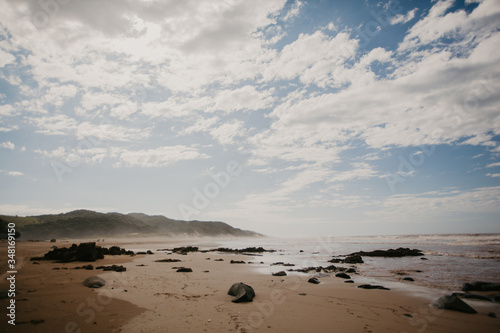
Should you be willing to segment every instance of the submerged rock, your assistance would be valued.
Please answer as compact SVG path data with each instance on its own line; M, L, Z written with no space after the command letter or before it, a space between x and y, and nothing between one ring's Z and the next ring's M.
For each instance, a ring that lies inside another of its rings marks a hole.
M464 283L462 287L462 291L500 291L500 284L498 283L475 281L477 282L469 283Z
M253 298L255 297L255 293L252 287L243 283L239 282L241 283L234 283L229 289L227 294L235 297L232 300L233 303L246 302L252 302Z
M417 249L401 248L396 248L398 249L378 250L366 252L362 251L353 253L348 256L357 256L355 255L361 256L384 257L395 257L416 256L420 256L424 255L422 251Z
M462 300L456 296L452 295L446 295L441 297L433 304L433 305L439 308L440 309L445 309L467 313L474 314L478 312Z

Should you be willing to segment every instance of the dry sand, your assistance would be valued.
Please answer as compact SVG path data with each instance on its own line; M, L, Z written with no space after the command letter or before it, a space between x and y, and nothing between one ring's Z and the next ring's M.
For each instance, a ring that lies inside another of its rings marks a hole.
M443 332L500 332L500 319L487 317L487 308L478 307L479 313L472 315L430 307L428 298L393 290L367 290L356 288L357 284L345 284L344 280L333 276L321 278L322 283L318 285L307 283L308 275L299 272L282 278L258 273L253 268L258 264L230 264L230 260L260 261L258 256L252 257L241 255L210 253L168 254L160 252L153 255L123 256L107 256L93 265L121 264L128 268L122 273L81 270L52 270L56 268L81 266L88 263L72 263L60 264L43 261L36 265L29 261L30 257L43 255L54 243L38 243L18 242L17 247L18 271L16 285L16 327L8 325L6 315L1 315L0 332L190 332ZM227 291L233 282L243 282L255 288L256 296L252 303L232 303ZM98 275L108 282L100 289L87 288L80 284L87 276ZM172 267L179 266L193 268L192 273L178 273ZM181 263L162 263L154 261L169 258L182 259ZM0 283L0 290L8 289L4 274ZM105 246L116 245L130 249L130 241L126 246L116 243L99 244ZM0 305L5 310L9 299L2 299ZM70 246L72 242L56 243L57 247ZM6 254L6 243L0 243L0 251ZM30 321L40 319L45 321L36 325ZM172 247L182 243L177 241L164 247ZM0 266L4 273L6 258ZM286 267L275 267L277 271Z

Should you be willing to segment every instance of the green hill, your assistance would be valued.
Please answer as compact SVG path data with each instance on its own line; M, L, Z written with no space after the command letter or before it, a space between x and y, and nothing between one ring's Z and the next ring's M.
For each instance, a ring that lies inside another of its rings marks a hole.
M257 237L262 235L255 232L239 229L222 222L184 221L170 219L161 215L151 216L140 213L121 214L117 213L102 213L86 210L76 210L68 213L23 217L0 215L0 219L8 223L13 221L16 225L16 230L21 233L21 239L81 238L94 237L112 237L132 235L139 236L224 236L247 237Z

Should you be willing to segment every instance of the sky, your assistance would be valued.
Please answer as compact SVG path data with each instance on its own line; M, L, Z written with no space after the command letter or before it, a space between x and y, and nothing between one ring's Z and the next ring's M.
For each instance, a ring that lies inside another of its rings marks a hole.
M223 221L237 227L276 236L314 236L500 232L500 0L379 1L233 0L220 1L90 0L0 0L0 214L25 216L67 212L76 209L126 213L137 212L185 220Z

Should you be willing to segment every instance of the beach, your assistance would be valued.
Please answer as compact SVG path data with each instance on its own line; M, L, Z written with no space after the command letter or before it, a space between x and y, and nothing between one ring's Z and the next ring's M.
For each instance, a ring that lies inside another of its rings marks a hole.
M110 240L98 242L99 246L120 246L126 249L151 249L154 255L108 256L91 264L95 266L116 264L126 267L125 272L107 272L72 268L89 264L80 262L62 263L44 261L34 264L29 258L41 256L53 247L68 247L81 241L70 240L57 242L17 242L16 309L16 326L9 325L4 315L0 326L4 332L330 332L334 331L357 332L462 332L470 331L497 332L500 328L500 319L487 316L499 306L488 302L467 300L479 313L469 314L431 307L432 297L439 298L440 294L419 293L414 289L368 290L356 288L368 278L351 273L354 283L350 284L332 274L320 273L320 285L306 282L317 273L287 272L288 276L273 276L262 269L276 272L290 267L270 266L266 258L258 254L249 255L217 252L192 252L182 255L163 250L169 248L192 245L192 240L177 240L163 241L164 248L158 248L158 241ZM232 303L227 291L235 282L242 282L253 287L256 295L252 303ZM82 285L83 279L96 274L106 281L106 285L98 289L88 288ZM9 289L5 273L0 284L0 290ZM172 267L189 267L193 272L179 272ZM8 306L9 298L0 300L3 310ZM155 262L164 259L179 259L181 262ZM1 243L0 251L6 254L6 243ZM244 264L232 264L230 260L246 262ZM2 272L8 271L2 265Z

